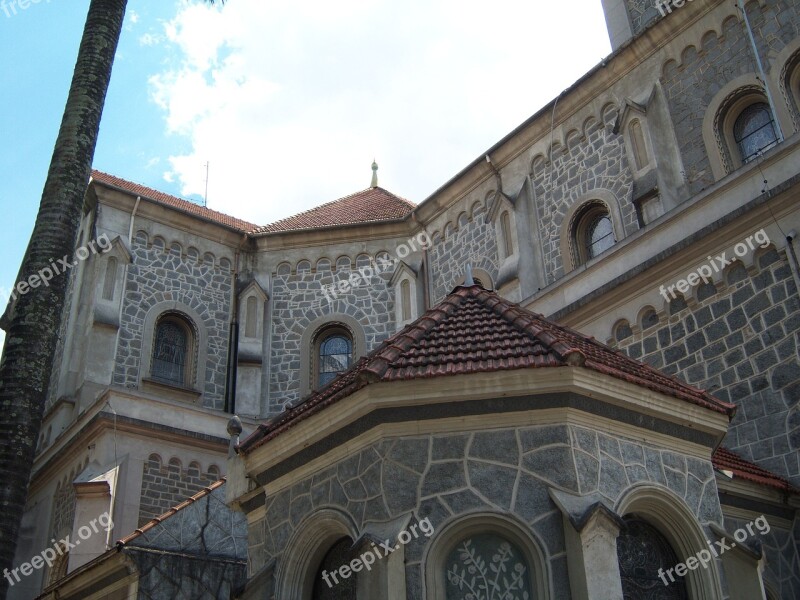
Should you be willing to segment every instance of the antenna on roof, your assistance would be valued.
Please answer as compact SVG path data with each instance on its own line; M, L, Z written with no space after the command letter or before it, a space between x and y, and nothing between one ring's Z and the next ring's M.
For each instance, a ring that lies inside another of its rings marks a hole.
M371 167L373 172L370 187L374 188L378 187L378 178L377 176L378 166L375 160L376 159L374 159Z
M206 169L205 188L205 192L203 202L203 206L206 207L207 205L208 191L209 169L210 161L207 161L205 165Z

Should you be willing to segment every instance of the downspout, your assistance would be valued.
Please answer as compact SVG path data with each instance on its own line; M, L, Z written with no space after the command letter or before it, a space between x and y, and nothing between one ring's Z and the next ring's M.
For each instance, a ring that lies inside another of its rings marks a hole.
M738 0L738 8L740 9L753 51L760 77L764 85L765 93L772 112L774 125L778 140L778 142L784 142L784 137L780 125L776 108L770 89L756 43L744 5L744 0Z
M234 262L231 301L231 320L229 330L229 345L224 408L225 412L235 414L236 384L238 360L239 326L238 316L239 308L238 286L240 263L241 248L248 238L247 233L245 233L236 248Z

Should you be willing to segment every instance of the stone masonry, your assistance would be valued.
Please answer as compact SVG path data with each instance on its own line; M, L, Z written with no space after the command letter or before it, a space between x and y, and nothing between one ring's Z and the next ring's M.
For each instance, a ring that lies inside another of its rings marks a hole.
M702 524L722 520L712 464L630 440L617 438L576 426L554 425L384 440L266 499L267 516L249 527L251 573L287 550L287 542L304 517L323 507L335 507L349 514L360 531L367 522L389 520L413 511L417 520L429 518L435 529L451 517L479 509L508 512L528 524L539 543L551 571L554 588L552 598L570 599L562 515L547 493L550 487L576 494L600 493L612 507L624 491L637 482L656 482L666 486L684 500ZM405 546L407 598L421 600L422 555L427 539L422 536Z

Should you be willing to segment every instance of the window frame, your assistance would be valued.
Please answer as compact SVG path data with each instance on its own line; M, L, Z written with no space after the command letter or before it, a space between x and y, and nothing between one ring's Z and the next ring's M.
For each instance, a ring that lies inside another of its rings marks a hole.
M162 385L183 388L192 388L194 381L195 352L197 347L196 342L197 338L194 326L190 319L181 313L173 311L168 311L159 315L152 330L152 344L150 350L150 366L148 373L151 380ZM182 329L185 335L186 342L185 359L182 376L180 383L159 376L154 372L156 356L158 332L160 326L172 323Z
M571 231L572 258L576 267L581 266L602 255L613 247L617 242L613 219L610 210L601 200L595 200L587 203L576 213ZM607 219L611 230L610 235L613 239L612 246L592 255L590 249L592 245L589 237L591 225L603 218Z
M425 589L422 596L430 600L446 600L446 561L452 551L466 538L483 533L488 533L500 536L517 547L524 556L529 570L532 595L532 600L542 600L550 597L548 565L541 549L543 545L541 541L533 537L534 533L530 529L510 515L502 515L494 513L478 513L465 516L460 516L438 529L431 541L423 558Z
M356 357L356 350L355 337L348 326L339 322L334 322L320 328L315 332L312 346L313 350L313 356L312 389L321 389L331 383L322 384L320 378L322 374L321 367L322 360L321 353L323 343L333 337L344 337L349 341L350 347L350 358L349 363L346 368L338 372L331 380L335 379L338 375L346 371L354 365Z

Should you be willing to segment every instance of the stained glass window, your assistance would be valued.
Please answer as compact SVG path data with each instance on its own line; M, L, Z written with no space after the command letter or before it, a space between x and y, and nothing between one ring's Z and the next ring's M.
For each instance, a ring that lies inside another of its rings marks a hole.
M530 569L522 551L503 537L489 533L472 536L460 542L449 554L446 561L446 600L532 600Z
M188 337L186 329L171 319L160 322L156 328L152 372L153 378L181 385L185 383L185 370L188 345Z
M617 541L617 550L624 600L688 600L687 588L684 579L671 572L674 582L666 574L660 577L659 568L663 574L669 569L674 569L680 562L675 552L661 533L645 521L635 518L627 518L626 522L627 526L619 535Z
M588 225L586 232L587 255L589 259L593 258L612 247L614 243L613 230L610 218L607 214L598 214L592 218Z
M766 103L757 103L749 106L739 115L734 125L734 137L743 162L747 162L755 157L760 153L776 145L778 140L770 108Z
M352 341L347 337L342 334L337 333L324 338L319 347L319 383L320 387L327 385L332 380L340 373L346 370L351 366L352 356Z

